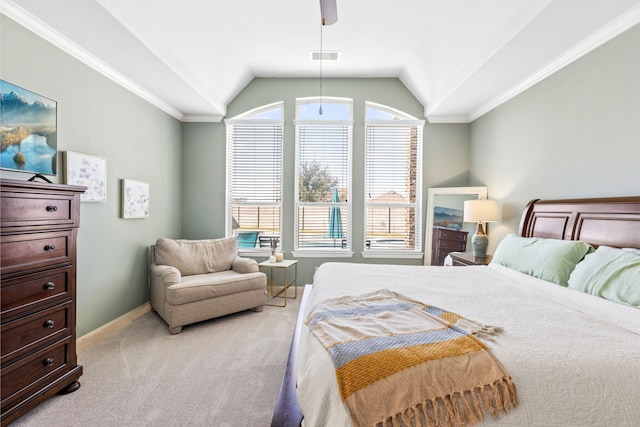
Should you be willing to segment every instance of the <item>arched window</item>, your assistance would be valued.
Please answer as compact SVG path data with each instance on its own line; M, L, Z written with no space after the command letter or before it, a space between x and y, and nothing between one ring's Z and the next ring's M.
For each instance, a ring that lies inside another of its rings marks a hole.
M367 102L365 112L365 249L363 257L418 257L422 251L421 213L422 199L422 153L424 120L419 120L405 113L383 105Z
M271 237L281 238L283 151L283 102L278 102L251 110L225 121L227 132L227 167L226 232L227 236L236 236L238 240L238 247L241 252L269 252Z

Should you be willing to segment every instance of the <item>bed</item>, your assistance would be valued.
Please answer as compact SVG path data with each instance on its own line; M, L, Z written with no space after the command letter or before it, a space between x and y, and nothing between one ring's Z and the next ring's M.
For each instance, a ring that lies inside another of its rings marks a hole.
M508 236L516 246L500 245L495 255L505 262L487 266L443 267L368 265L349 263L325 263L316 271L312 288L305 291L286 369L271 426L351 426L351 418L340 398L332 358L303 322L315 305L340 296L353 296L384 289L449 310L485 324L500 326L501 333L483 342L508 371L517 386L519 404L508 413L495 418L486 415L482 424L506 426L636 426L640 417L640 406L636 403L640 390L640 309L614 300L620 295L613 293L595 296L580 288L588 275L595 259L620 248L636 257L640 246L640 197L567 200L533 200L524 209L517 236ZM505 266L522 247L521 242L533 238L545 243L582 241L591 246L571 267L556 267L555 259L536 255L536 259L554 266L553 270L545 266L540 277L530 255L521 258L525 265ZM556 284L555 270L569 269L560 280L568 281L570 286ZM632 280L628 287L635 291L640 283ZM531 267L535 272L520 272Z

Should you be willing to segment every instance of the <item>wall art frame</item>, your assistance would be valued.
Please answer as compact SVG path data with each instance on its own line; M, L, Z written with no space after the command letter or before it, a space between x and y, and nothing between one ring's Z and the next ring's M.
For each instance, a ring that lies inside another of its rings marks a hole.
M69 151L63 152L65 175L65 183L69 185L87 186L87 190L81 195L81 202L107 202L107 162L106 158Z
M6 81L0 79L0 95L2 102L2 114L0 114L0 169L46 175L57 176L57 102L48 98Z
M122 209L121 216L125 219L144 219L149 217L150 203L150 187L149 183L130 179L122 179Z

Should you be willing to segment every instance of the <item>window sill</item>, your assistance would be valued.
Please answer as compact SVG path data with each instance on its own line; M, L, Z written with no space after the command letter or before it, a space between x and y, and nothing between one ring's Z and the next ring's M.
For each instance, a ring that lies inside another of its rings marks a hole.
M291 253L296 258L350 258L355 254L351 251L345 251L341 250L337 251L329 250L298 250Z
M380 251L370 250L368 251L364 251L361 253L363 258L378 258L401 259L419 259L423 258L424 253L420 252L413 252L391 251Z
M246 257L250 258L257 257L264 257L269 258L271 255L271 251L269 248L255 249L245 249L239 248L238 251L238 255L241 257Z

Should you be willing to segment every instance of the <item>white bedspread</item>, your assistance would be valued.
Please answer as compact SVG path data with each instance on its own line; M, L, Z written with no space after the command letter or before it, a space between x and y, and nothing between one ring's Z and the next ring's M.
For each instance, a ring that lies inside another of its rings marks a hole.
M640 310L618 304L539 280L498 265L467 267L437 267L328 263L319 268L314 277L314 285L306 306L306 313L319 301L341 295L355 295L380 289L389 289L489 325L501 326L504 330L493 341L484 341L510 373L518 388L520 405L495 421L488 415L483 424L505 426L640 426ZM307 327L303 325L297 366L298 400L304 416L303 427L331 427L350 426L349 416L340 400L331 359L316 339L310 335Z

